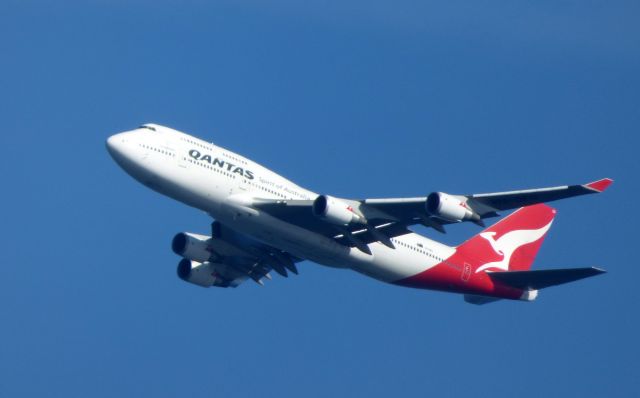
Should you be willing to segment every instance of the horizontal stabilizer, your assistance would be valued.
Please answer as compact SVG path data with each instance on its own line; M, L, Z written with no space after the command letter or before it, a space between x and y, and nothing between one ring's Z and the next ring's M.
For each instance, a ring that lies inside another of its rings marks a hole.
M559 269L544 270L522 271L492 272L487 272L490 278L495 281L515 288L524 289L535 290L566 283L605 273L606 271L593 267L587 268Z

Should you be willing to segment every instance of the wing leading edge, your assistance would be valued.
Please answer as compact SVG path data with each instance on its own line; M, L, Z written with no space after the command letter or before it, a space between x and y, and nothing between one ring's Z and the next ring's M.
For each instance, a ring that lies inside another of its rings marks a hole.
M315 200L254 199L253 206L279 219L337 240L341 244L352 247L357 247L364 252L368 252L367 244L379 242L391 247L390 238L410 233L409 226L419 224L432 228L442 233L446 232L443 226L468 220L483 226L483 219L498 216L501 211L588 194L599 193L607 189L613 180L605 178L588 184L562 186L503 192L465 195L452 195L439 192L425 197L371 199L358 200L339 199L340 203L358 216L359 222L340 225L323 220L313 213ZM442 206L448 206L444 211L440 211Z
M419 224L444 232L443 225L465 221L472 221L478 223L478 219L484 219L498 216L498 211L510 210L530 205L549 202L572 197L603 192L612 184L613 179L605 178L600 180L585 184L512 191L491 193L462 195L453 195L438 193L431 194L444 195L475 214L477 218L470 217L457 220L444 218L425 210L429 205L430 196L426 197L379 199L367 199L360 201L366 208L372 208L406 225Z
M589 194L600 193L607 189L614 181L608 178L581 185L574 185L516 191L467 195L468 201L472 207L476 204L480 206L486 206L490 208L490 211L507 210L540 203L544 203L567 198Z

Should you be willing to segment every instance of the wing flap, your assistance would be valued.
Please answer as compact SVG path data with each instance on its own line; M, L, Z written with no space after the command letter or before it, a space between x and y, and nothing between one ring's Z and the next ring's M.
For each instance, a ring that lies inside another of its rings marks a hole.
M361 229L351 233L352 235L361 242L365 244L368 244L380 241L378 234L383 234L387 237L395 237L411 233L411 231L401 224L397 223L388 223L375 228L378 233L372 232L366 229ZM337 242L347 246L355 246L349 238L342 233L335 238Z
M219 259L216 270L220 278L226 281L227 285L235 287L249 278L263 286L263 278L272 279L269 273L272 269L284 277L288 276L287 270L297 274L298 272L295 262L301 260L285 252L260 242L217 221L213 221L212 226L213 250Z
M343 226L337 226L320 219L312 214L313 200L284 200L254 199L253 206L277 218L292 224L315 232L330 238L334 238L340 243L346 246L352 247L380 241L386 244L389 238L410 233L404 224L398 222L394 217L377 212L366 214L368 222L368 227L360 224ZM361 204L353 200L353 204Z

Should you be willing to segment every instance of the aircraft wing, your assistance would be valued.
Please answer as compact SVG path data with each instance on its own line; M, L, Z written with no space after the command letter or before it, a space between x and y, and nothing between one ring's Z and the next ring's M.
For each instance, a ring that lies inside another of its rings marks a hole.
M412 232L406 227L418 224L433 228L444 233L444 225L466 221L470 221L484 226L482 219L498 216L498 211L505 210L587 194L603 192L613 181L607 178L586 184L483 194L455 195L437 192L425 197L352 200L334 198L322 195L314 200L254 199L253 206L281 220L335 239L340 243L352 247L357 247L364 252L370 252L366 244L380 242L392 248L390 238ZM332 222L329 218L315 214L314 206L318 206L320 198L322 211L327 211L330 205L341 218L357 220L355 222Z
M491 193L460 195L452 195L439 192L425 197L386 199L367 199L360 201L365 208L372 208L390 216L397 221L405 222L409 225L419 223L438 230L444 233L443 225L465 221L471 221L482 225L482 219L498 216L498 211L514 209L530 205L558 200L576 196L603 192L613 181L608 178L585 184Z
M411 232L405 223L386 217L370 218L367 224L356 224L336 225L317 217L312 210L314 200L288 200L254 199L253 206L277 218L305 229L310 230L330 238L334 238L337 242L350 247L357 247L364 252L368 252L367 244L380 241L391 246L390 238L406 234ZM358 202L344 199L345 202L358 206Z
M477 206L481 211L483 206L496 210L507 210L535 204L548 202L566 198L588 194L600 193L607 189L614 180L606 178L582 185L574 185L535 189L496 193L476 194L466 196L472 207Z
M193 271L194 265L191 260L184 259L178 270L178 274L182 279L193 277L191 282L205 286L236 287L249 278L263 286L263 278L271 279L270 271L273 270L285 277L289 276L287 271L297 274L298 270L295 263L302 260L287 253L257 241L250 237L234 230L215 220L212 224L212 235L208 250L211 254L210 259L203 263L196 263L195 267L204 269L199 275ZM178 241L174 238L174 250L181 254L185 247L186 241Z

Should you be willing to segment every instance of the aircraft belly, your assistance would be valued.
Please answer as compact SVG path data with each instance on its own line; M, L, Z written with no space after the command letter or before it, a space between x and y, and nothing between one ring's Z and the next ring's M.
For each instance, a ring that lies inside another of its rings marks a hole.
M434 266L436 262L419 254L400 249L391 249L380 243L374 243L370 245L372 255L368 255L353 247L349 247L339 244L335 240L278 219L266 213L247 206L226 202L221 206L221 211L216 214L211 214L218 220L269 245L290 253L297 257L312 261L327 266L339 268L350 268L360 273L382 281L391 283L411 276L424 271Z
M264 243L290 253L297 257L305 259L332 267L343 268L349 267L349 254L353 249L339 244L332 239L289 223L285 222L266 213L249 207L227 202L223 202L218 212L213 212L212 216L221 222Z
M351 268L360 273L382 281L390 283L403 279L431 268L437 264L437 262L413 252L405 251L400 248L392 249L380 243L374 243L369 246L372 252L373 261L367 262L363 262L356 258L351 259Z

